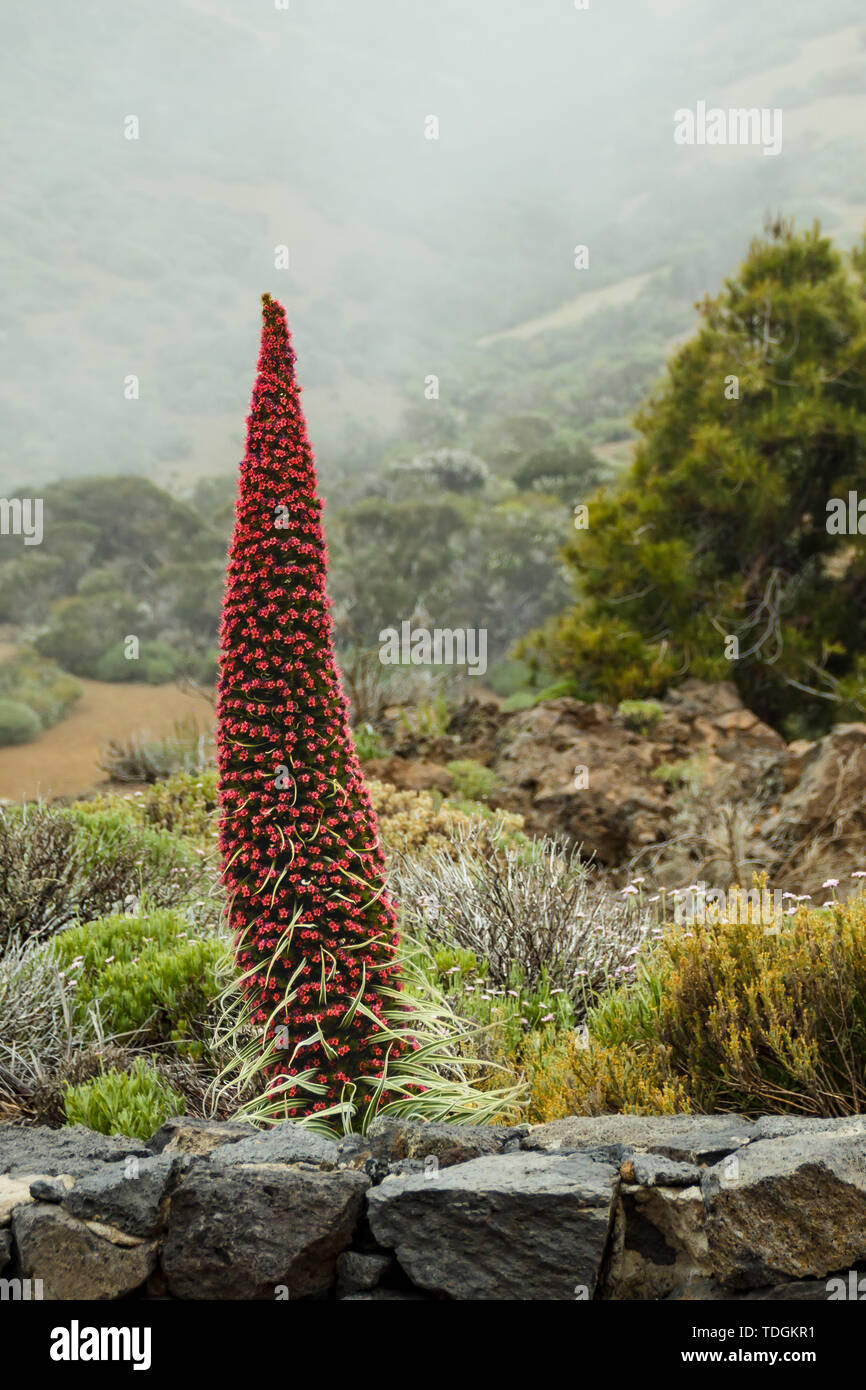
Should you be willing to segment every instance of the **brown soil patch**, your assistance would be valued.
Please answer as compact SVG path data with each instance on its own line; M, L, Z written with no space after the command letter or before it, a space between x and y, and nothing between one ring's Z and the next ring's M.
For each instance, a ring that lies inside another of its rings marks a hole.
M213 709L205 700L174 685L154 686L136 683L108 684L81 678L84 693L69 716L30 744L0 748L0 797L15 801L79 795L109 783L98 763L107 741L145 734L158 738L171 734L176 722L195 718L202 729L212 726Z

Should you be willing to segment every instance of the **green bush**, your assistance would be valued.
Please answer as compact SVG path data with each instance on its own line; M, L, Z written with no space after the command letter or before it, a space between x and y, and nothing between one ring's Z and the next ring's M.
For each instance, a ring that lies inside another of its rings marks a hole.
M0 695L28 706L37 716L42 728L49 728L66 716L82 693L82 687L75 678L60 670L55 662L43 659L34 650L22 649L12 658L0 664Z
M447 765L447 770L451 773L454 780L453 789L453 797L459 800L479 801L483 802L500 785L499 778L493 770L473 759L460 759L450 761Z
M0 697L0 746L16 745L31 742L38 736L42 728L39 718L29 706L17 700Z
M154 911L138 917L113 916L68 929L55 938L51 947L58 964L75 983L74 1006L78 1022L85 1022L96 1007L104 1029L111 1034L134 1036L136 1044L174 1043L178 1051L198 1058L210 1033L209 1013L223 982L220 966L226 947L218 938L193 937L188 923L173 911Z
M81 1124L94 1131L109 1135L118 1134L142 1140L148 1139L168 1118L183 1112L185 1105L184 1096L172 1089L156 1071L149 1067L143 1058L137 1058L130 1071L107 1070L99 1076L76 1086L68 1086L65 1091L65 1111L67 1124Z
M183 657L165 642L144 640L141 644L139 657L135 660L125 656L125 643L120 641L111 646L95 664L94 674L97 679L106 682L142 681L151 684L163 684L172 680L181 670L184 664Z
M671 762L662 762L650 774L652 779L674 788L687 787L693 789L700 788L707 776L706 754L701 752L684 759Z
M135 824L121 804L115 808L92 808L82 804L71 808L36 805L6 808L0 812L0 948L11 938L50 936L72 922L92 919L120 910L129 899L146 897L154 907L180 904L209 884L200 851L168 832Z
M389 751L387 743L379 732L369 723L365 722L352 729L352 736L358 757L362 761L388 756Z
M676 1109L699 1112L790 1113L823 1117L862 1113L866 1102L866 897L821 911L802 908L775 931L751 921L693 924L686 933L672 928L644 960L634 983L606 998L588 1015L589 1047L570 1056L572 1110L649 1112Z
M86 802L75 803L74 809L88 811L106 811L126 817L132 822L211 846L215 842L218 831L216 769L211 766L199 772L177 772L129 796L103 795Z
M645 735L660 722L664 715L664 707L655 700L624 700L619 703L618 711L624 719L628 727L635 732Z
M38 636L35 645L41 655L55 660L66 670L76 675L97 678L98 663L109 646L127 634L139 632L142 620L139 605L119 589L92 595L63 598L53 605L50 622L45 631Z
M503 701L501 708L503 713L515 713L534 706L537 703L538 695L530 691L518 691L511 695Z

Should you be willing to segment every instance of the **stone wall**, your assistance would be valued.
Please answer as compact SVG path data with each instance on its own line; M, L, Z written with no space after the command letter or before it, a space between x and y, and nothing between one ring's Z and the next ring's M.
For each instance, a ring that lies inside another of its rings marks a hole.
M3 1295L69 1299L161 1298L184 1299L650 1299L816 1299L857 1297L858 1262L866 1261L866 1116L835 1119L610 1116L569 1118L533 1128L506 1129L376 1120L369 1137L327 1140L287 1122L263 1133L242 1125L179 1118L169 1121L147 1144L97 1135L78 1126L59 1130L0 1126L0 1277Z

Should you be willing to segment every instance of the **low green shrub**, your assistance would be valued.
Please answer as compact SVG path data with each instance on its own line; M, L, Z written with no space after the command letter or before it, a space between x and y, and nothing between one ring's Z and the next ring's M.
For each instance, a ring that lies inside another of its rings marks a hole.
M618 711L625 721L627 726L635 732L645 735L660 722L664 715L664 708L659 702L652 700L622 700L618 706Z
M447 770L451 773L454 780L452 797L460 800L483 802L500 784L500 780L493 770L473 759L460 759L450 761L447 765Z
M673 788L684 788L697 789L705 782L707 773L706 758L704 754L698 753L687 758L671 762L662 762L650 774L652 779Z
M83 924L60 933L51 945L57 963L75 983L74 1008L77 1020L83 1023L95 1009L106 1033L133 1038L137 1046L172 1042L178 1052L197 1059L201 1056L212 1033L210 1016L213 1004L225 981L220 967L227 948L218 937L195 937L183 917L173 911L154 911L138 917L114 916Z
M358 757L362 761L388 756L389 751L388 745L382 735L368 722L364 722L352 729L352 736Z
M11 658L0 663L0 698L19 702L29 708L37 717L39 725L44 729L52 726L65 717L82 694L82 687L77 680L60 669L55 662L42 658L31 648L23 648Z
M152 684L163 684L174 679L184 666L183 658L176 650L164 642L146 640L141 643L138 659L127 658L124 640L112 645L97 661L94 671L96 679L107 682L137 681Z
M142 1140L148 1139L167 1119L184 1111L185 1101L182 1094L172 1089L159 1074L141 1058L137 1058L129 1071L108 1070L86 1082L66 1088L64 1102L66 1121L70 1125L81 1124L90 1129L107 1135L118 1134Z
M534 692L524 690L516 692L506 698L501 705L502 713L515 713L533 707L537 702L538 697Z
M131 822L205 845L213 845L218 833L216 768L209 766L198 772L178 772L130 795L105 794L84 802L75 803L75 810L108 812L125 817Z
M4 746L28 743L34 740L42 730L40 720L32 708L18 700L0 696L0 746Z

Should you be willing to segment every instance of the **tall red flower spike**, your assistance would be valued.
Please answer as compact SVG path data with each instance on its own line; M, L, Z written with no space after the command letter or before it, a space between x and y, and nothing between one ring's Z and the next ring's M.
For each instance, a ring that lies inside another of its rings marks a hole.
M294 354L283 307L264 294L261 348L250 410L220 632L217 734L223 877L249 1021L262 1032L263 1069L267 1093L285 1102L281 1114L310 1115L352 1097L362 1112L376 1089L372 1082L408 1045L400 1038L384 1042L383 990L397 990L395 910L387 895L375 816L348 729L348 711L334 659L329 599L326 594L327 555L314 461L300 404Z

